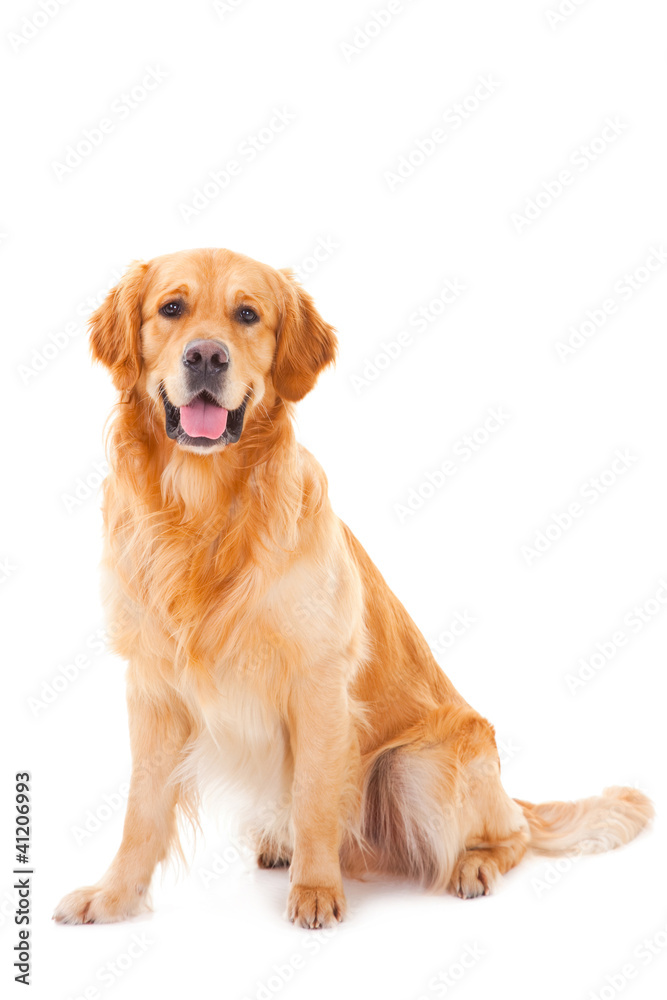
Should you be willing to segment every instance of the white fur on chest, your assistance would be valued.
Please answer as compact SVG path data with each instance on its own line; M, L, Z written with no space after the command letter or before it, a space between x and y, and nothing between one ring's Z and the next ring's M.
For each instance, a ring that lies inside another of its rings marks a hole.
M188 749L187 756L179 772L187 781L194 783L204 799L243 833L269 831L287 844L291 838L289 827L293 762L287 729L278 713L248 685L236 678L222 681L219 699L204 709L204 728Z

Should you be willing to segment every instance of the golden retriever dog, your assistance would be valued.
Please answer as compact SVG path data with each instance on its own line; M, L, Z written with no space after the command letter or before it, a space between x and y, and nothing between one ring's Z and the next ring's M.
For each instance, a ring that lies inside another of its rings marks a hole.
M536 805L513 799L503 789L493 727L465 702L436 662L425 640L355 537L330 508L325 473L311 454L295 441L292 406L312 389L321 370L336 358L336 334L291 275L221 248L179 252L134 264L91 318L92 356L108 368L120 396L109 434L110 472L104 488L104 598L115 652L126 660L132 775L121 846L102 880L63 897L53 916L66 924L123 921L146 907L153 870L179 845L179 815L196 821L201 792L216 783L236 797L243 836L252 837L260 867L289 866L288 919L306 928L319 928L343 918L346 907L342 875L386 874L414 879L427 888L469 898L489 893L500 876L517 864L527 852L603 851L628 842L650 821L651 802L636 789L613 787L587 800Z

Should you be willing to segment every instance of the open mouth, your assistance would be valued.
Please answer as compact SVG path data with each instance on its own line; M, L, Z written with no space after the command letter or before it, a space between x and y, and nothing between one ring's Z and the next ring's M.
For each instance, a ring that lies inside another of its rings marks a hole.
M200 448L209 448L215 445L236 443L242 432L246 406L250 396L249 391L241 405L236 410L228 410L221 406L213 396L206 391L202 391L192 398L189 403L180 407L174 406L168 399L164 385L160 383L159 390L165 411L167 436L181 445L187 445Z

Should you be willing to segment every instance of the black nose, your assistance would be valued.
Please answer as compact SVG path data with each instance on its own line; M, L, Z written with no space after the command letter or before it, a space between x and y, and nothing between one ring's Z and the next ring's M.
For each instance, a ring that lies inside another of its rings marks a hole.
M216 374L225 370L229 363L229 354L227 348L219 340L207 339L200 339L189 342L186 346L183 355L183 365L197 375L205 376L210 373Z

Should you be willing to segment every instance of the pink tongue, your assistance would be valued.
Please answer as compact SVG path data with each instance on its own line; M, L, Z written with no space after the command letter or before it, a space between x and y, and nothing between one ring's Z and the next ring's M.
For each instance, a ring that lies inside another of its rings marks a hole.
M228 410L199 398L188 405L180 407L180 418L182 427L191 438L202 437L213 439L219 438L225 432Z

